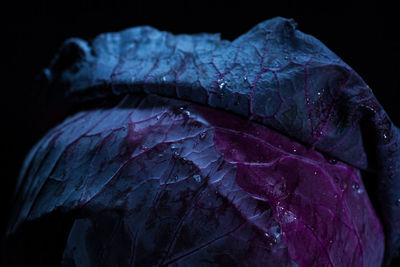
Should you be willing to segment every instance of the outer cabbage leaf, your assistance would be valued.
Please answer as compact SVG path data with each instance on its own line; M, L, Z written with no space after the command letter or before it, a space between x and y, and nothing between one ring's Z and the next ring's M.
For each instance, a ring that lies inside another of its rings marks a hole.
M296 23L292 20L278 17L263 22L233 41L221 40L219 34L175 35L146 26L128 29L120 32L101 34L89 43L80 39L71 39L65 42L49 68L45 70L50 86L54 86L55 90L62 90L72 99L83 100L105 98L111 94L143 92L187 100L232 112L271 127L314 148L359 168L374 172L378 181L376 191L379 207L386 233L386 259L398 253L400 245L400 165L399 129L395 127L367 85L357 73L317 39L296 29Z
M248 264L273 264L283 261L288 265L374 265L382 260L382 238L380 225L365 193L358 170L367 170L376 176L378 186L374 189L379 201L378 206L385 232L385 255L386 263L397 253L400 242L400 208L399 133L366 84L351 68L315 38L298 31L293 20L274 18L258 25L232 42L211 34L175 35L148 27L138 27L115 33L102 34L90 42L75 38L66 41L44 74L53 90L61 90L71 102L98 101L116 95L135 94L113 110L85 111L73 116L51 131L38 143L28 156L19 180L15 216L9 233L16 231L22 222L37 219L56 210L69 211L76 209L83 212L82 218L74 222L64 255L65 262L95 263L100 259L135 261L156 264L195 262L203 257L218 263L231 264L247 260ZM217 216L216 236L204 229L188 246L183 239L177 243L185 247L175 253L175 243L181 232L180 225L187 223L196 230L212 221L207 217L217 213L220 198L225 200L221 206L231 214ZM205 184L204 189L218 193L209 197L211 207L193 217L204 218L204 223L190 223L190 213L198 210L196 205L175 198L188 194L201 202L202 193L188 185L181 187L191 176ZM141 225L156 217L153 230L166 233L168 242L156 246L148 240L156 240L158 234L144 227L148 241L134 234L143 232L131 227L135 208L149 210ZM172 144L184 142L188 155L195 151L193 138L203 138L201 128L214 137L205 142L208 148L197 153L205 157L186 165L172 148ZM176 182L169 182L170 175L163 176L167 170L176 170L170 165L155 165L153 150L179 164ZM130 259L124 258L111 249L98 246L93 236L98 236L100 240L113 240L129 251ZM130 194L136 185L126 182L130 172L138 182L137 188L149 188L145 196ZM228 253L209 256L212 249L205 249L223 241ZM150 251L157 248L160 257L139 258L137 250ZM172 193L166 196L166 206L159 205L161 196L170 184ZM85 242L91 242L92 252L73 248ZM141 93L171 98L167 100L152 96L140 101ZM336 158L339 162L333 165L319 153ZM226 110L247 120L211 109ZM188 105L195 108L179 110L174 107ZM163 114L170 119L161 124ZM131 164L136 164L132 170L125 172ZM105 231L114 228L115 234ZM172 98L190 102L176 102ZM177 139L163 139L172 135Z
M209 265L224 266L313 266L349 265L354 266L374 266L382 262L384 243L382 227L371 205L361 180L359 170L340 162L333 165L322 155L264 126L256 124L221 111L217 111L185 102L147 95L143 100L130 96L112 110L85 111L75 115L54 129L39 143L35 154L25 169L23 184L30 184L21 196L26 199L18 212L17 224L36 220L57 210L64 212L80 211L70 230L63 256L63 264L67 266L131 265L162 266L170 265L183 266Z

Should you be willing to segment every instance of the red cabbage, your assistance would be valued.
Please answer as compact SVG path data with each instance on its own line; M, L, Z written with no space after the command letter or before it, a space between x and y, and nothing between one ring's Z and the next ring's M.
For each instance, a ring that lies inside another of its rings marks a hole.
M103 101L117 95L126 96L114 109L94 109L77 113L52 130L33 148L24 165L18 182L14 216L8 234L18 240L26 225L56 212L74 214L62 254L62 263L67 266L130 265L220 265L280 266L284 265L317 266L377 266L385 259L385 265L397 254L400 243L400 214L399 133L366 84L351 68L315 38L298 31L293 20L274 18L258 25L231 43L211 34L175 35L148 27L138 27L115 33L102 34L89 43L80 39L68 39L45 71L51 90L61 90L67 100L76 103ZM372 206L359 171L367 171L378 183L368 194L377 194L376 212Z

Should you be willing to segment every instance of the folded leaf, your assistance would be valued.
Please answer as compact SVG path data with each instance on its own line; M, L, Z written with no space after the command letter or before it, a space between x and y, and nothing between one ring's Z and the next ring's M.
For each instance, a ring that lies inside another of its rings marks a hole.
M377 210L385 232L385 264L398 253L400 242L400 163L399 132L360 76L337 56L316 39L297 30L295 21L277 17L261 23L231 43L211 34L175 35L148 27L138 27L115 33L102 34L89 43L80 39L68 39L45 72L51 90L60 90L70 102L81 103L110 99L114 95L130 95L115 109L83 111L71 117L49 132L36 146L28 157L19 179L15 214L9 233L16 231L22 223L40 218L56 210L68 211L79 210L83 215L73 223L64 254L64 263L95 265L106 260L111 264L122 260L121 264L138 263L149 265L204 263L260 265L375 266L383 259L383 238L380 222L372 207L360 176L360 169L369 172L379 185L368 193L377 195Z

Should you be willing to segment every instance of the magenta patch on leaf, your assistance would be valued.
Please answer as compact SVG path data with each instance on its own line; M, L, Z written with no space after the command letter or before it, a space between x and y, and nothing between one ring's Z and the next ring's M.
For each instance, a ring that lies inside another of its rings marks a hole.
M266 202L272 207L274 219L280 224L284 241L288 247L290 256L301 266L372 266L379 265L382 261L384 249L383 229L373 209L362 182L359 170L341 162L333 163L317 151L310 149L268 128L225 113L203 109L202 110L209 123L215 127L214 141L216 150L223 155L225 160L237 166L236 182L245 191L255 198Z

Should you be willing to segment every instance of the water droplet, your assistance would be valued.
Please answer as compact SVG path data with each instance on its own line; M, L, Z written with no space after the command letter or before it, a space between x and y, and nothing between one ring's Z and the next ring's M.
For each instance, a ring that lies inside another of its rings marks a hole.
M284 58L285 60L289 60L289 56L286 55Z
M200 183L201 181L201 176L197 174L193 176L193 178L196 182Z
M310 102L310 98L308 96L306 99L307 104L308 103Z
M372 107L368 105L364 105L363 107L374 113L378 113L377 112L374 107Z
M395 202L396 206L400 206L400 198L398 198Z
M329 159L329 163L333 165L337 163L337 160L332 158L333 159Z
M269 245L271 246L277 243L277 239L276 238L273 234L270 234L266 232L264 234L267 239Z
M317 175L318 174L316 170L314 173L314 175Z
M248 77L247 79L247 76L243 76L243 80L246 81L247 81Z
M219 89L223 89L226 85L226 83L225 82L221 82L219 85Z
M176 149L178 147L174 144L172 144L171 147L171 149Z
M383 134L383 138L386 139L387 139L387 135L385 134Z
M317 95L320 96L321 94L321 92L317 92Z
M187 116L189 117L191 113L189 112L191 111L185 110L183 113Z
M158 120L162 117L160 115L157 115L156 119Z
M355 191L357 191L360 187L358 183L356 182L354 182L352 186L352 189Z
M206 132L201 132L200 135L199 135L201 140L203 140L206 136Z
M295 149L293 149L293 152L296 153L298 151Z
M163 83L164 82L166 81L166 77L164 75L162 78Z
M333 240L329 240L329 243L332 244L333 242Z

